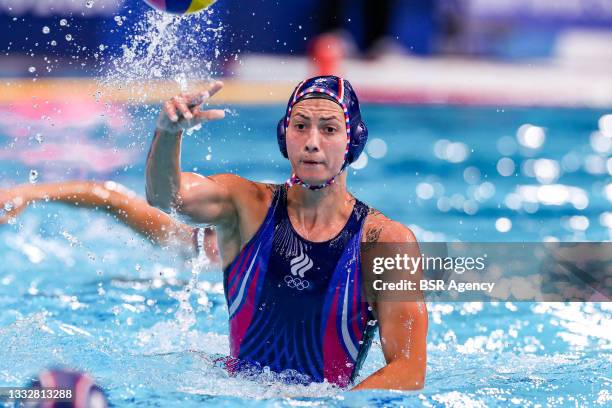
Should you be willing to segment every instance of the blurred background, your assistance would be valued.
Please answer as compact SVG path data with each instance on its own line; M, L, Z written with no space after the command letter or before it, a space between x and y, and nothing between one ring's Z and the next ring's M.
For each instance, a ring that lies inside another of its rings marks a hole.
M220 0L210 9L207 28L220 28L214 43L220 54L202 54L204 31L194 31L200 53L210 63L208 71L216 75L255 81L291 81L312 73L333 71L343 73L365 92L364 99L373 101L487 103L610 106L612 99L612 86L609 73L612 67L612 0L392 0L378 1L356 0L298 0L289 2ZM0 22L3 28L0 76L33 78L100 75L102 62L125 54L126 38L151 10L140 0L2 0L0 4Z
M228 108L228 118L221 124L213 124L198 132L193 152L185 153L186 165L214 172L232 171L259 180L283 182L290 168L275 152L274 126L294 85L305 77L317 74L340 74L351 80L358 92L371 133L368 148L352 168L358 193L412 227L420 239L608 240L611 232L612 170L612 0L387 0L383 1L299 0L289 2L220 0L204 12L182 17L156 11L140 0L1 0L0 21L4 30L0 44L0 133L2 137L0 187L75 178L116 179L142 193L144 160L159 102L180 91L196 89L209 77L223 78L227 85L214 101Z
M384 1L298 0L292 2L219 0L204 12L181 17L155 11L141 0L1 0L0 21L4 30L0 44L0 141L0 189L21 183L85 179L115 179L142 193L145 156L159 103L177 92L196 89L211 77L224 79L226 86L214 102L228 108L226 121L198 130L194 150L184 154L186 168L205 168L207 172L232 171L259 180L284 181L290 168L276 153L274 127L296 82L314 74L341 74L350 80L358 91L370 132L370 143L361 158L352 165L355 189L360 195L412 227L421 240L468 239L501 240L608 240L611 234L612 170L612 0L388 0Z

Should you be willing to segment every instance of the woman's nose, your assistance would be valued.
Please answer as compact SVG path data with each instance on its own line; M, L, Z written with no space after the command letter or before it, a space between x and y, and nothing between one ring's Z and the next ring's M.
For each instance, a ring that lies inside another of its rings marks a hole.
M308 137L306 141L305 148L307 152L310 152L319 151L320 147L320 134L318 129L316 128L312 128L308 134Z

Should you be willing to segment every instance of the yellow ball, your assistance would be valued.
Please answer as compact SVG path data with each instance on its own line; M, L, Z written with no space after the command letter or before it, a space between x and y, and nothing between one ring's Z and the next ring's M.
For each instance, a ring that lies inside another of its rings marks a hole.
M146 4L158 10L175 14L191 14L196 13L205 9L217 1L215 0L144 0Z

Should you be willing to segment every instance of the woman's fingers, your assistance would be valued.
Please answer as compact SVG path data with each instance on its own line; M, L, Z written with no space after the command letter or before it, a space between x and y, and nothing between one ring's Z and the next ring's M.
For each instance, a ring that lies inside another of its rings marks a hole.
M221 119L225 117L225 110L215 109L201 111L198 107L194 109L194 114L196 118L200 121L209 121Z
M218 92L223 87L223 83L220 81L215 81L210 83L205 90L196 93L188 94L184 95L184 97L187 102L189 107L197 106L201 104Z
M174 101L169 100L164 103L164 110L169 119L174 122L178 121L178 116L176 112L176 108L173 102Z
M218 91L222 89L224 85L223 82L219 81L214 81L214 82L210 84L208 89L207 91L210 97L214 96Z
M182 96L177 96L173 98L173 99L175 106L185 119L192 119L193 115L189 109L185 100Z
M197 93L187 94L180 94L165 102L163 106L163 111L166 115L160 115L157 126L162 129L172 130L190 127L195 125L200 122L220 119L224 118L225 114L223 110L216 109L208 110L201 110L200 105L224 87L222 81L213 81L207 85L206 89Z

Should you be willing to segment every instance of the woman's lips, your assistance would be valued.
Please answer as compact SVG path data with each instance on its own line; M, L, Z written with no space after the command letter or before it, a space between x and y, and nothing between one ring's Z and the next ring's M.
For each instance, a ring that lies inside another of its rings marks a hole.
M314 166L322 164L322 162L313 160L302 160L302 163L307 166Z
M316 162L303 162L303 166L306 168L315 168L321 165L322 165L322 163Z

